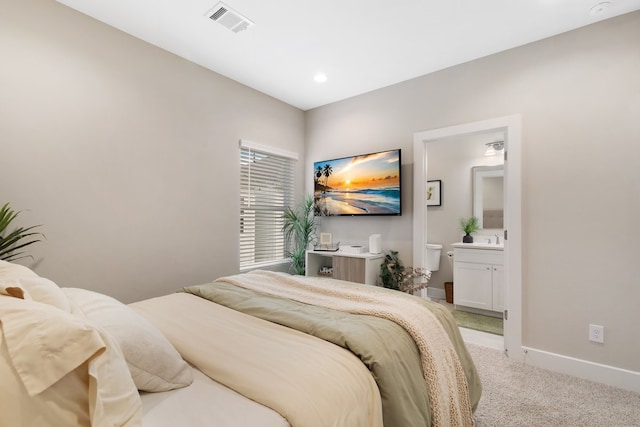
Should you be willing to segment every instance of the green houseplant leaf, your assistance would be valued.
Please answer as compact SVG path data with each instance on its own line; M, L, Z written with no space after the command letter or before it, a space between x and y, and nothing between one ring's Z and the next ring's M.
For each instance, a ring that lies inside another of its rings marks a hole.
M473 216L467 219L463 218L460 218L460 226L461 230L465 232L466 234L470 234L478 230L479 228L479 221L477 217Z
M295 207L288 207L283 216L284 223L282 229L288 248L285 255L291 259L291 271L297 275L304 275L306 270L305 261L305 255L309 244L316 240L316 227L317 227L313 213L314 205L314 200L313 196L307 195L300 204Z
M398 251L390 250L385 256L384 260L380 266L379 278L384 288L399 290L400 274L404 268L399 258Z
M416 291L427 287L431 276L431 272L422 268L408 267L403 266L399 257L398 251L390 250L386 253L384 261L380 265L379 281L383 287L400 291L412 294Z
M0 210L0 260L9 261L14 261L23 258L30 257L30 255L26 255L25 248L35 243L40 242L44 236L41 232L31 231L40 226L40 225L25 227L18 227L9 232L9 228L20 213L20 211L17 212L10 208L9 203L5 203Z

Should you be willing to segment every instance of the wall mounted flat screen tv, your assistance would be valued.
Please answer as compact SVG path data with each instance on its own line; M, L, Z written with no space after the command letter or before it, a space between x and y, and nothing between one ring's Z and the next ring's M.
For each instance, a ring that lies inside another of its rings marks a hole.
M330 160L314 162L314 215L319 216L401 215L401 149L385 151Z

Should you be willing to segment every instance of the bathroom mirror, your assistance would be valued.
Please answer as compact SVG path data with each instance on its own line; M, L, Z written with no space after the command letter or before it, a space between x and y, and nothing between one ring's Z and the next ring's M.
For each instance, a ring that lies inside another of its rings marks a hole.
M504 229L504 168L502 164L495 166L478 166L472 168L473 184L473 215L479 219L479 224L481 229Z

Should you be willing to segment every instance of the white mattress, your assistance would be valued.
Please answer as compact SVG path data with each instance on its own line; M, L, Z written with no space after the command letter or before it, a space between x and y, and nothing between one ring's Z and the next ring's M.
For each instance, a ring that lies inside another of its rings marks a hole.
M272 427L289 427L289 423L278 413L243 396L209 378L196 368L192 367L194 381L190 386L166 392L154 393L141 392L143 407L143 427L173 427L178 426L201 427L209 426L224 427L244 427L249 426Z

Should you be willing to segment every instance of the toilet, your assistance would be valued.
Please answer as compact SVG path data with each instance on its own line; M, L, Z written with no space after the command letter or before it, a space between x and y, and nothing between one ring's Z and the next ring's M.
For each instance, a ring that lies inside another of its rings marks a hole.
M426 246L426 268L431 271L438 271L439 269L441 253L443 246L440 244L429 244L429 242Z

